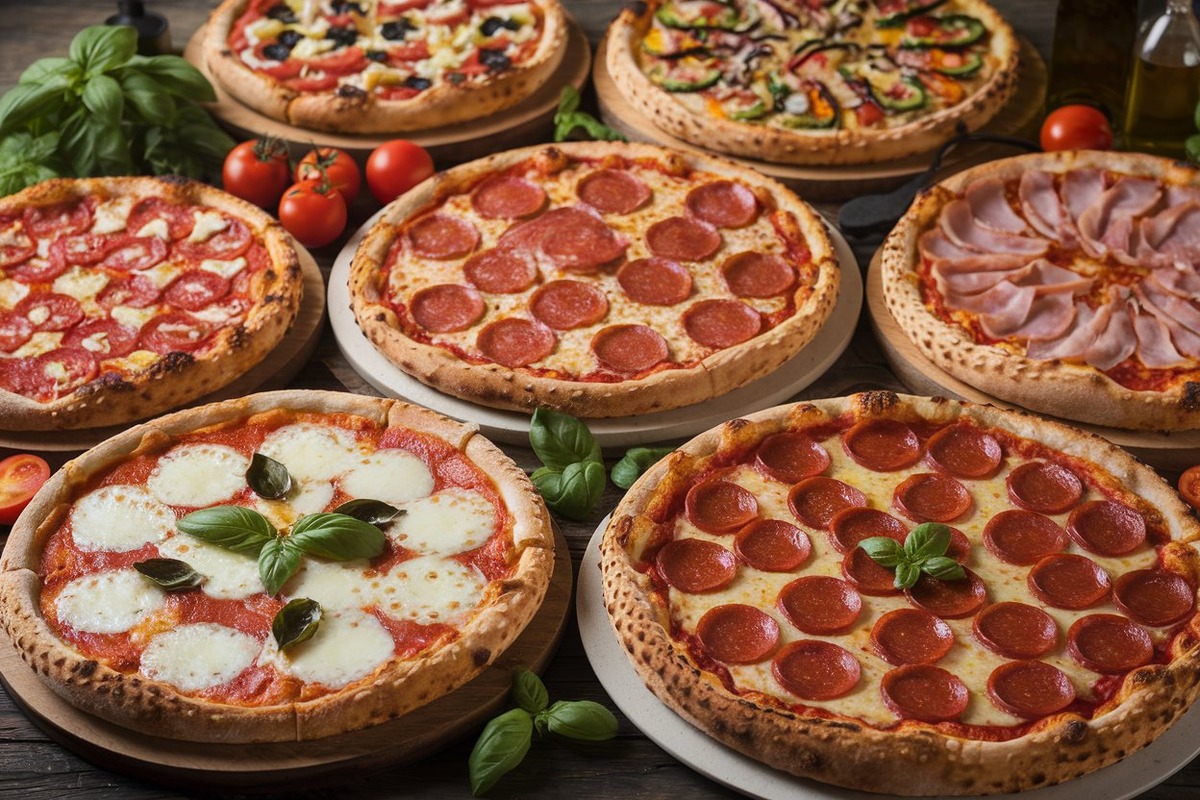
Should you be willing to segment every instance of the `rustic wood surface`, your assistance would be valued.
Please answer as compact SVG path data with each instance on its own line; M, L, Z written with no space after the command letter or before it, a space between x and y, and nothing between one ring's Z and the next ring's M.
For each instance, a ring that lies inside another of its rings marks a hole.
M492 798L567 797L631 800L638 798L735 798L738 794L684 767L623 719L618 737L606 743L579 743L556 739L536 740L523 764L488 793ZM204 793L177 784L140 780L107 768L100 757L93 764L63 747L26 717L4 690L0 690L0 798L118 800L153 800L184 797L233 798L239 795ZM65 55L71 37L81 27L103 21L116 7L108 0L0 2L0 93L13 85L26 65L43 56ZM477 732L473 731L419 762L372 774L360 770L340 776L334 784L280 792L277 797L320 799L414 797L470 797L466 761ZM826 375L800 394L797 399L839 395L872 388L904 389L888 368L863 313L852 346ZM544 677L552 699L592 699L612 706L586 658L573 615L568 621L563 640ZM314 356L291 384L294 388L316 388L378 394L344 362L327 327ZM1039 0L993 0L1021 34L1048 56L1055 4ZM215 4L212 0L150 0L147 5L168 17L175 46L181 49ZM565 0L594 45L620 7L620 0ZM560 521L576 568L595 528L620 497L611 485L594 517L583 522ZM1200 796L1200 760L1141 796L1145 800L1183 800ZM537 465L531 450L506 445L505 450L527 471ZM340 242L313 253L326 275L340 247ZM864 270L872 255L873 243L858 243L855 251ZM374 210L365 204L352 210L351 230ZM838 206L818 203L820 210L833 219ZM62 463L63 456L50 453L52 464Z

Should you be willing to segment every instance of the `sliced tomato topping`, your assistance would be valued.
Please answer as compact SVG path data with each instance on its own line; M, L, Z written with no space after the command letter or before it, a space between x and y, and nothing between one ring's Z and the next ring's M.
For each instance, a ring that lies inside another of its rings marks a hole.
M11 525L29 502L40 487L48 480L51 471L47 462L38 456L30 454L18 454L6 458L0 461L0 524Z

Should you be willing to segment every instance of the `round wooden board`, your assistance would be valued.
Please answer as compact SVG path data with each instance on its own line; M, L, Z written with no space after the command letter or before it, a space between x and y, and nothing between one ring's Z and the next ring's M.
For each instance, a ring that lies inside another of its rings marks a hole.
M936 395L993 405L1001 408L1023 410L1020 406L1006 402L983 392L945 372L920 352L898 325L886 306L883 294L880 255L878 251L870 263L866 283L866 297L869 317L885 358L899 379L914 393L931 396ZM1178 472L1196 463L1200 457L1200 431L1155 432L1126 430L1059 419L1063 423L1100 436L1129 451L1152 466L1168 472Z
M478 676L458 690L396 720L361 730L313 741L264 744L215 744L186 742L149 736L111 723L74 708L48 689L9 644L0 644L0 681L25 713L55 741L101 767L175 786L206 789L263 789L308 788L364 771L378 771L420 758L483 724L506 705L511 687L511 670L520 665L541 673L558 645L571 604L573 577L569 550L562 532L555 526L556 551L553 576L540 610L512 646Z
M932 162L933 151L899 160L875 164L824 167L820 166L783 164L733 156L704 150L677 138L656 126L644 113L626 101L606 69L606 39L597 48L592 73L603 121L634 140L721 156L781 181L811 200L839 200L893 187L928 168ZM1022 38L1020 42L1021 70L1016 92L996 117L982 128L982 132L1009 135L1021 135L1042 110L1047 84L1047 66L1031 43ZM1008 149L995 145L979 143L956 147L943 162L943 171L954 171L1010 153Z
M323 327L326 303L324 277L311 253L293 241L302 268L303 278L303 294L296 320L279 344L259 362L235 381L186 405L190 407L246 395L259 391L284 388L306 363L318 344ZM0 447L34 452L81 452L125 430L134 423L124 425L61 431L20 431L0 430Z
M390 139L401 137L422 145L439 163L452 164L473 160L498 151L546 140L552 127L561 89L569 84L581 91L591 67L591 48L585 34L576 21L567 15L567 45L562 62L548 81L534 94L512 107L484 118L442 127L385 134L361 135L341 134L299 128L263 115L234 99L213 78L203 57L202 42L208 25L201 26L189 41L183 56L213 83L218 100L205 106L224 127L245 138L272 134L287 142L297 156L315 145L343 148L363 164L372 150Z

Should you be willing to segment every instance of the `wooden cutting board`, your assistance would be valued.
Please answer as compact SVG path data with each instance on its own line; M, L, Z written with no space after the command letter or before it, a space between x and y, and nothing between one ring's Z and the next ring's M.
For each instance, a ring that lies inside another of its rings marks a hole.
M31 720L62 746L105 768L174 786L205 789L268 789L305 788L364 771L378 771L419 758L481 726L508 704L512 669L520 665L541 673L558 645L571 603L573 583L572 564L564 536L556 527L556 553L553 577L542 606L524 632L500 658L464 687L399 719L369 728L314 741L242 745L183 742L141 734L78 710L51 692L22 660L8 641L0 641L0 681Z

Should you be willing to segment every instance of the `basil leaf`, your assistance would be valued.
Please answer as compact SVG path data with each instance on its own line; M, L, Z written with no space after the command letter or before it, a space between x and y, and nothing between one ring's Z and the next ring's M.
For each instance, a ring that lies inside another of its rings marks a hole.
M106 124L97 117L93 117L92 121L95 155L101 174L108 175L126 175L135 172L128 146L128 142L119 125L111 126Z
M204 102L215 102L217 98L211 83L194 67L183 58L172 55L159 55L148 57L139 57L133 60L129 66L153 78L169 93L186 99Z
M54 114L66 105L64 86L55 80L44 84L21 83L12 88L0 98L0 136L20 129L32 120Z
M1200 103L1197 103L1194 113L1194 123L1196 128L1200 130Z
M180 531L233 551L257 554L265 544L279 539L277 531L263 515L251 509L234 506L217 506L192 512L177 521L177 526Z
M323 615L323 610L319 603L308 598L295 598L287 603L276 615L272 622L272 635L281 651L291 646L312 638L318 628Z
M598 703L591 701L558 701L545 712L549 730L553 733L572 739L591 741L603 741L613 738L618 732L618 721L609 709Z
M927 574L940 580L960 580L966 577L965 571L961 564L951 558L944 556L936 556L927 560L921 565L921 569Z
M603 464L597 461L586 461L569 464L563 471L547 466L533 472L531 480L542 495L548 507L557 514L573 520L583 520L589 516L599 501L604 491L606 477Z
M610 474L613 483L622 489L629 489L632 485L648 468L661 459L673 452L675 448L663 447L638 447L629 449L613 468Z
M30 185L61 175L63 170L56 154L59 137L58 132L51 132L35 138L28 133L20 132L0 139L0 196L14 193Z
M73 174L77 176L93 175L97 172L99 163L95 153L95 130L89 123L85 109L80 108L65 119L60 126L60 151L67 154Z
M109 126L115 126L119 125L124 107L124 97L122 93L120 84L110 76L101 74L89 79L86 84L81 98L84 105L94 117L99 119Z
M338 561L374 557L383 552L388 538L374 525L344 514L328 512L303 516L293 527L285 541L299 551Z
M921 572L920 567L908 562L902 562L897 564L895 578L893 583L896 588L903 589L910 588L916 583L920 576Z
M582 97L573 85L568 84L562 88L558 105L556 115L561 114L566 115L576 111L581 103Z
M862 540L857 544L860 548L864 549L871 558L882 566L890 568L896 567L905 557L904 551L899 542L889 537L878 536L880 537L870 537Z
M479 796L491 789L500 778L520 764L531 746L533 726L530 714L517 707L493 719L485 726L470 755L468 762L470 784L473 796Z
M406 512L381 501L369 499L354 499L340 505L331 513L343 514L376 526L388 523Z
M152 78L139 72L125 71L120 78L120 86L127 102L147 123L169 125L174 123L176 111L175 100Z
M286 495L291 489L293 484L292 479L286 468L283 464L260 453L255 452L245 473L245 477L249 486L258 496L268 499L278 499Z
M916 526L907 536L904 543L904 550L909 559L919 563L929 558L944 555L949 547L950 539L950 530L948 526L938 523L927 522Z
M1188 137L1185 142L1185 151L1190 161L1194 164L1200 164L1200 134Z
M180 591L196 588L204 582L205 578L184 561L170 558L154 558L139 562L133 565L136 570L150 579L166 591Z
M294 545L289 538L272 538L263 545L258 556L258 569L260 577L269 596L276 596L287 581L293 576L300 566L302 554L300 548Z
M513 698L519 707L530 714L536 714L546 709L549 702L548 692L540 677L530 670L523 667L518 667L513 671L512 682L513 680L512 692Z
M75 36L70 46L69 55L84 71L87 78L100 74L123 64L136 54L137 46L137 31L131 27L123 26L95 25L84 29Z
M76 63L69 58L57 57L48 57L39 59L26 68L19 78L19 83L25 83L42 84L54 79L63 80L67 85L82 77L82 71Z
M588 137L596 140L619 141L627 141L627 137L615 130L604 125L589 114L578 110L581 103L580 95L571 84L563 87L554 119L555 130L553 138L555 142L561 142L569 138L575 129L583 128Z
M537 456L546 466L563 470L572 463L587 460L602 462L600 447L584 423L572 416L564 413L538 407L531 418L530 437L531 445Z

